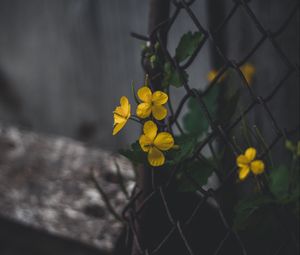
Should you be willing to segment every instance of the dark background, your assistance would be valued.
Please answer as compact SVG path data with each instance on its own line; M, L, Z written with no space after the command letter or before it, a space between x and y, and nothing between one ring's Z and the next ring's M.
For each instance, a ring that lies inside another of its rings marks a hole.
M113 151L126 146L137 138L138 129L134 123L129 125L116 137L112 137L112 112L122 94L128 96L132 99L130 85L133 80L139 87L142 83L144 75L140 63L141 42L129 36L131 31L147 35L149 1L131 0L27 0L0 0L0 125L7 126L13 125L22 129L39 133L70 137L84 142L89 146L97 147ZM0 226L0 244L0 255L25 254L22 250L30 250L29 254L55 254L46 252L48 245L57 247L58 255L81 249L74 243L46 235L44 239L34 230L24 229L16 223L8 222L4 219ZM222 50L232 59L241 59L247 54L259 39L261 35L241 11L234 16L226 28L223 37L224 42ZM257 94L264 96L285 74L285 65L268 43L264 43L262 47L249 59L256 69L253 87ZM288 129L299 125L299 80L294 73L271 101L269 105L279 125ZM266 1L255 0L251 2L250 6L266 28L272 30L277 30L293 8L295 1L270 0ZM208 83L206 77L208 71L215 67L216 59L215 53L207 44L189 71L192 87L203 88ZM213 0L214 5L220 7L214 12L210 11L206 1L196 1L193 8L204 27L214 27L233 5L233 1ZM291 22L284 33L277 40L279 45L293 63L299 62L299 14ZM173 53L182 33L195 28L186 15L181 15L177 20L169 36L169 47ZM261 109L257 108L249 114L249 123L258 125L267 141L271 141L274 136L269 121ZM281 161L285 157L278 145L273 151L275 161ZM173 97L177 99L181 98L182 89L171 92ZM94 250L84 247L82 254L94 254ZM28 242L23 246L23 236L28 236ZM28 245L32 240L37 240L37 244ZM39 243L40 238L48 241Z

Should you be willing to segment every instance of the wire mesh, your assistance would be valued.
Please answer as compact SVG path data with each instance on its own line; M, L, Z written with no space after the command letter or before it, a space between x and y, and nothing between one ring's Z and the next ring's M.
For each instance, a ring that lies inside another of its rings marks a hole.
M183 85L185 92L176 110L171 112L169 119L170 124L176 126L181 129L178 119L187 100L192 97L196 99L210 124L211 130L207 137L198 144L192 156L184 160L188 161L198 159L203 160L201 152L205 146L209 146L213 155L214 153L212 143L217 139L221 140L234 157L241 154L229 134L256 106L260 106L264 111L276 135L273 140L269 143L258 157L263 159L280 139L286 138L291 134L298 131L299 127L292 130L285 130L280 127L268 104L284 85L288 78L295 73L299 74L299 67L290 61L276 40L278 36L284 32L292 19L299 11L299 3L295 1L295 7L276 31L269 31L264 27L249 5L248 1L236 0L225 18L214 32L204 28L191 8L195 1L182 1L172 1L174 10L169 19L157 26L149 36L131 34L140 40L160 42L164 58L168 60L179 74L191 66L205 44L209 42L221 57L224 64L219 70L217 75L205 91L201 92L191 87L187 81L183 78ZM129 202L123 212L123 217L126 223L127 235L126 241L131 250L131 254L167 254L168 248L172 246L181 247L173 254L222 254L229 242L236 247L231 254L249 254L246 247L238 233L234 230L221 201L219 194L225 191L235 177L237 170L235 166L226 175L218 174L221 183L218 188L206 190L198 184L188 172L181 168L183 164L179 163L168 176L157 181L153 169L146 169L152 172L152 178L146 181L150 187L146 193L144 187L135 187ZM225 74L228 69L235 70L251 98L249 105L228 125L221 125L213 119L203 98L216 84L219 79ZM270 43L287 68L284 77L270 90L269 94L263 97L256 94L252 87L248 83L240 68L252 57L266 40ZM229 59L221 49L220 45L215 37L222 32L235 13L241 8L260 33L260 38L243 59L237 60ZM185 12L199 31L205 36L198 47L185 63L180 65L171 55L168 49L161 40L160 31L168 32L174 25L175 21L181 12ZM177 172L182 170L185 176L196 189L194 196L185 203L185 198L174 197L171 186ZM216 234L213 225L205 229L199 229L200 234L197 243L197 232L194 228L198 221L203 216L202 211L209 212L212 221L215 221L218 226L222 226ZM289 238L281 242L276 249L276 254L284 254L284 246L291 245L298 249L298 241ZM215 237L215 242L207 244L211 247L210 253L203 252L202 246L206 245L201 237L210 236ZM182 218L176 210L180 207L185 207L191 209L188 216ZM214 170L218 173L224 173L221 168L222 162ZM285 226L288 232L290 226ZM148 67L143 66L146 72Z

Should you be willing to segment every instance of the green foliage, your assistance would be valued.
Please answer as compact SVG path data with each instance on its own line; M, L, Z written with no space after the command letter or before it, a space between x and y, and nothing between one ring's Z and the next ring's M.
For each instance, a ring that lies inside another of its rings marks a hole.
M277 199L282 200L286 198L289 194L289 178L290 180L289 172L286 166L282 165L277 168L273 169L270 174L270 189L271 191Z
M239 102L240 94L238 90L234 93L234 94L224 98L224 107L220 107L219 112L219 120L221 124L227 123L232 117L234 114L237 108L237 106Z
M139 99L138 101L137 95L135 89L134 82L131 83L131 88L134 99L137 105L138 103L139 105Z
M274 213L274 210L280 211L283 208L290 211L295 216L295 220L298 221L299 217L299 169L291 167L289 168L285 165L280 165L279 167L275 168L270 172L268 186L271 193L269 194L257 193L248 197L241 199L235 207L235 212L234 227L240 231L255 231L255 234L260 233L264 229L265 231L270 230L272 225L278 225L277 222L270 222L270 219ZM292 162L292 166L298 162Z
M244 198L238 202L238 203L235 207L235 214L236 216L234 220L234 224L233 225L236 230L241 231L245 230L250 227L257 226L262 222L265 214L266 210L270 209L270 206L275 204L276 201L270 197L265 195L259 194L255 194L255 195L248 197Z
M200 105L196 98L190 98L187 104L188 110L188 111L183 117L183 126L186 132L195 136L199 137L207 131L209 127L209 122L207 118L206 118ZM219 86L213 86L203 98L203 100L208 110L211 115L214 119L216 117L217 107L217 99L219 92Z
M198 186L202 186L206 184L209 176L212 174L213 170L212 164L207 163L207 162L197 160L195 161L187 162L187 163L184 167L184 168L177 176L177 187L178 191L183 192L191 192L196 191ZM189 175L195 182L196 183L192 182L188 177L187 178L183 171L186 171ZM207 160L211 161L211 158Z
M188 74L184 71L180 73L174 68L170 62L166 62L164 65L164 79L161 86L166 87L170 85L171 85L175 87L179 87L183 85L184 81L187 81L188 79Z
M123 149L119 150L119 153L127 158L132 162L135 163L139 163L146 164L147 162L147 154L141 150L141 148L138 141L135 142L130 145L130 149Z
M181 37L180 41L176 49L176 52L175 57L178 62L181 62L185 60L193 54L199 45L202 40L203 36L200 32L196 32L192 33L193 32L189 31Z
M179 148L178 149L174 149L168 152L167 157L168 163L171 164L175 164L185 159L191 155L197 143L197 139L193 136L187 135L181 135L183 136L175 137L175 141L176 145L178 145Z

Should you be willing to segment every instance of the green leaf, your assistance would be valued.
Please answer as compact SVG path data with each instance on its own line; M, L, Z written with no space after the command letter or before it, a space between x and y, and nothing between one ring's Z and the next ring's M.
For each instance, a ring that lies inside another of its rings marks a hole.
M134 163L146 163L147 161L147 154L141 150L141 148L138 141L134 142L136 143L131 144L131 148L129 149L123 149L119 150L119 153L124 156L128 158L128 159Z
M206 184L209 177L212 173L213 172L213 168L210 163L209 165L207 162L196 160L198 161L187 162L185 169L191 177L195 182L193 182L182 172L180 172L177 176L177 185L178 191L183 192L192 192L197 190L197 185L195 184L196 182L200 187Z
M138 104L140 103L137 97L135 89L134 82L132 81L131 85L132 93L134 97L135 102Z
M199 32L191 33L193 32L189 31L181 37L180 41L176 49L176 52L175 57L178 62L182 62L193 54L199 45L202 40L203 35Z
M234 94L227 99L225 101L223 107L220 107L220 111L219 116L220 123L228 123L236 111L239 100L240 94L238 90L234 93Z
M164 65L164 77L162 85L164 87L166 87L170 85L177 87L179 87L183 85L185 79L186 82L188 79L188 74L184 71L181 73L177 72L170 62L166 62Z
M175 164L183 160L191 155L194 149L197 142L197 140L194 136L182 135L183 136L175 137L175 144L179 146L179 148L168 151L166 157L170 164Z
M207 118L205 116L203 112L199 103L196 98L190 98L187 104L188 110L188 111L183 117L183 126L186 132L190 134L197 135L195 136L199 137L208 130L209 126L209 122ZM209 90L207 94L203 97L203 100L210 114L213 118L215 118L217 109L217 99L219 91L219 86L215 86Z
M289 172L287 168L283 165L282 165L277 168L274 168L270 174L270 188L271 192L275 195L277 199L281 200L287 198L289 195Z
M234 223L233 225L236 230L245 230L251 226L251 225L258 224L259 221L260 223L261 218L264 217L264 210L271 205L273 205L277 202L275 200L268 196L259 194L255 194L255 195L243 199L239 201L237 205L235 207L235 215Z

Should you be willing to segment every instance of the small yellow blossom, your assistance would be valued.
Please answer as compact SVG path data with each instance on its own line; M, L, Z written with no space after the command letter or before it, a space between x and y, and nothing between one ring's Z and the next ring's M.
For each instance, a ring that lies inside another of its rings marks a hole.
M143 119L149 117L152 112L153 117L158 120L161 120L165 118L167 114L167 109L163 106L168 100L168 95L165 93L161 91L155 91L152 95L152 93L149 87L143 86L138 90L137 94L142 103L139 104L137 108L136 113L138 117Z
M214 69L212 69L207 75L207 80L210 82L214 80L218 74L218 71ZM225 73L219 78L218 82L220 82L224 80L226 76L226 73Z
M174 140L172 136L172 135L167 132L162 132L157 134L158 129L156 124L152 121L148 121L144 124L143 129L143 134L140 136L139 141L140 146L143 151L148 153L148 161L150 165L155 167L163 165L165 161L165 157L162 151L166 151L170 149L174 146Z
M120 106L116 107L115 111L113 113L114 120L113 135L116 135L124 126L131 115L131 105L130 105L127 97L123 96L122 96L120 100Z
M254 74L255 73L255 69L253 65L248 63L247 63L241 67L241 71L243 74L246 80L249 85L252 83Z
M207 80L210 82L215 79L215 78L217 75L217 71L214 69L210 71L207 75Z
M263 173L265 168L264 162L260 160L254 160L256 156L256 149L252 147L249 147L245 152L245 153L238 156L236 160L236 162L239 168L239 179L242 180L243 180L249 175L250 171L255 175L258 175Z

